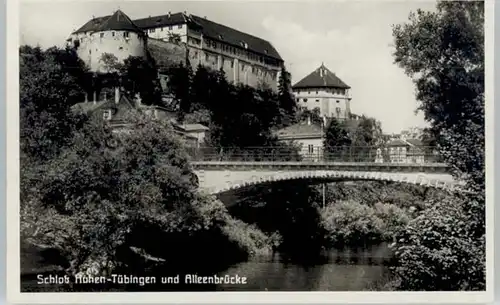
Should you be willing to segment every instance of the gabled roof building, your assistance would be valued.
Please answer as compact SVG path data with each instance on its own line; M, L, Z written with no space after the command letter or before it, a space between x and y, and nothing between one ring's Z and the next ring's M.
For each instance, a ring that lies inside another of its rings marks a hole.
M292 86L293 91L299 107L303 107L312 110L315 108L320 108L320 115L330 118L335 118L339 120L344 120L349 119L351 115L350 104L351 99L349 93L350 87L334 73L327 68L323 63L316 69Z
M279 73L283 64L283 60L278 52L269 41L201 17L184 13L171 13L132 20L120 10L111 15L94 18L72 33L68 40L69 44L77 48L78 54L89 66L94 71L104 71L100 58L103 53L111 53L117 55L120 62L129 56L144 56L146 51L153 57L160 67L160 72L169 68L172 64L189 61L194 68L200 64L214 70L224 69L228 81L256 87L263 83L276 90Z

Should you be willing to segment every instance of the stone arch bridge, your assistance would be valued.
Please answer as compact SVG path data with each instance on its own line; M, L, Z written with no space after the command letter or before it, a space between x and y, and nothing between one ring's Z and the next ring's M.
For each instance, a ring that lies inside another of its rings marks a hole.
M448 166L441 163L387 163L365 162L322 162L286 161L282 162L276 161L193 161L191 163L198 178L200 189L211 194L218 194L260 184L293 180L308 180L321 183L340 181L358 181L362 180L373 181L387 181L412 184L443 189L450 191L459 189L461 185L448 172Z

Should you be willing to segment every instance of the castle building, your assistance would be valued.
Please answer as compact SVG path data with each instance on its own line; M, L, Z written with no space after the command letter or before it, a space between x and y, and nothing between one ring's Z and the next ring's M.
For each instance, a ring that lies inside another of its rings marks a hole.
M109 53L115 55L119 62L121 62L131 56L145 56L147 49L147 37L141 29L137 27L127 15L118 9L113 15L109 16L92 19L76 31L71 34L67 41L68 45L74 47L78 55L92 71L101 72L107 72L104 62L101 60L103 53Z
M172 63L189 61L194 69L200 64L214 70L224 69L228 81L256 87L264 84L275 90L277 89L278 77L284 62L272 44L265 40L198 16L181 13L169 13L165 15L144 18L131 21L121 10L112 15L92 19L72 34L69 40L76 47L75 41L78 41L78 54L94 72L99 69L99 57L104 53L120 54L119 60L123 60L127 55L140 56L144 47L148 50L159 66L160 73L168 68ZM128 31L128 40L123 39L123 31ZM118 20L123 29L115 25ZM117 31L122 31L116 37ZM134 39L130 38L133 33Z
M350 87L322 64L321 66L292 86L293 93L297 101L297 106L312 110L316 108L320 108L320 115L329 118L335 118L339 120L351 119L350 102L351 100L349 91Z

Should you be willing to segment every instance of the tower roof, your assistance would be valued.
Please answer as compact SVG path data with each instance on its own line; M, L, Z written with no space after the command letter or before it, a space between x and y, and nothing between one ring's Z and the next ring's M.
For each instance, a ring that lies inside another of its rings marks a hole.
M138 32L142 33L144 31L135 25L135 24L127 15L120 10L117 10L114 14L102 17L94 18L86 23L81 28L73 33L78 33L92 31L124 30L125 31Z
M120 10L118 10L110 17L99 27L99 31L116 30L123 30L128 31L139 32L143 33L143 30L136 26L132 20L124 13Z
M298 82L293 86L294 89L305 88L332 88L349 89L351 88L332 72L322 64L321 66L308 75Z

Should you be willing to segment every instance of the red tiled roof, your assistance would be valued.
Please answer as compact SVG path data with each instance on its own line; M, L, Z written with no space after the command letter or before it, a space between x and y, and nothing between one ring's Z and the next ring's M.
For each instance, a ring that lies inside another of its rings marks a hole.
M199 27L204 36L209 38L229 44L239 48L244 48L245 43L249 50L282 61L281 57L271 43L261 38L245 33L224 25L193 15L188 16L183 13L177 13L143 18L132 21L121 11L116 11L121 13L130 21L131 27L139 28L143 31L149 28L188 23L192 26ZM108 22L116 13L112 16L107 16L95 18L89 21L73 33L77 33L103 30ZM115 22L110 23L114 24Z
M93 31L121 30L143 33L143 30L138 27L127 15L120 10L117 10L113 15L109 16L95 18L86 23L86 24L76 31L74 33Z
M215 40L222 41L226 43L240 48L246 43L249 49L255 52L280 60L283 60L271 43L265 40L221 24L216 23L207 19L192 15L191 14L191 19L202 27L201 31L205 36Z
M418 139L395 139L391 141L387 144L387 145L391 147L404 146L414 146L419 147L423 145L423 143Z
M350 89L350 87L346 84L332 72L328 69L322 64L320 67L308 75L298 82L293 86L294 89L305 88L331 88Z
M182 13L173 13L175 14L170 14L150 17L139 19L133 21L137 26L144 30L146 29L172 25L182 24L187 22L189 17Z
M112 16L110 15L108 15L106 16L94 18L90 20L77 30L73 34L87 32L97 31L104 22Z
M315 124L299 123L286 127L282 129L278 130L277 135L281 138L294 138L315 137L321 137L323 136L321 127Z

